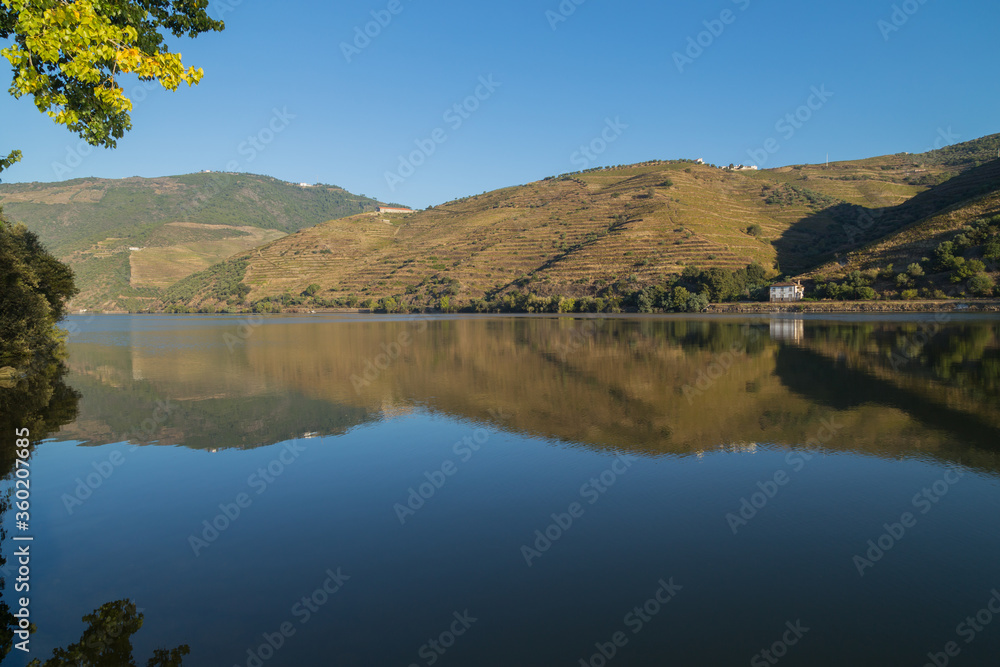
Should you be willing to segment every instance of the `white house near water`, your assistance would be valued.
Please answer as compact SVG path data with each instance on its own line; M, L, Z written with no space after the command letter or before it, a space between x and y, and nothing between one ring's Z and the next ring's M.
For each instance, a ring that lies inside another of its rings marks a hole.
M804 298L804 287L796 283L777 283L770 286L770 302L786 302L799 301Z

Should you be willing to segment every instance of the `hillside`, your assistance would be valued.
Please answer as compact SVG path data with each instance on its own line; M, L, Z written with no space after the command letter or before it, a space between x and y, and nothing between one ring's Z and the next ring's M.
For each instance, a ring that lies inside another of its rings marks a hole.
M227 264L186 279L167 292L167 308L226 309L267 299L278 305L307 305L371 305L387 297L406 308L437 307L445 297L451 305L525 289L537 295L576 298L610 293L625 294L682 273L687 267L735 269L756 261L773 275L797 275L949 208L961 206L997 189L1000 161L988 161L1000 145L1000 135L921 155L902 154L866 160L758 171L722 169L689 161L661 161L568 174L467 198L404 216L359 215L319 224L240 255Z
M967 261L979 259L994 278L998 277L997 262L1000 257L990 243L996 244L997 233L988 228L1000 228L1000 190L994 190L978 197L972 197L958 205L941 209L848 254L839 261L824 264L805 274L802 278L822 281L841 279L856 271L865 273L878 272L880 280L887 283L894 283L898 274L914 264L922 265L922 275L913 276L924 280L910 282L906 287L942 288L951 282L947 275L948 270L937 271L936 251L944 243L960 244L961 257ZM1000 162L996 162L991 174L992 178L1000 182Z
M21 222L37 234L55 255L71 264L82 292L71 304L75 308L124 309L160 297L160 290L195 272L201 271L231 256L322 221L373 210L378 202L332 186L302 187L263 175L207 173L148 179L138 177L116 180L90 178L54 183L0 184L0 205L9 219Z
M868 234L873 240L833 262L827 262L800 276L803 280L819 285L818 296L831 296L823 285L836 283L840 285L866 283L883 297L904 299L991 296L1000 277L1000 161L996 160L969 170L945 183L898 206L878 212L880 216L876 225L892 220L896 229L884 235Z

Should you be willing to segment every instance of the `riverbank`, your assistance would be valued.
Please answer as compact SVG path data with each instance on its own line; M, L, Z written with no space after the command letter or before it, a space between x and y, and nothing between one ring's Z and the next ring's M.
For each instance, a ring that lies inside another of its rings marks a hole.
M752 302L709 304L703 314L764 314L787 313L869 313L1000 312L1000 299L971 299L967 300L863 301L807 301L786 303ZM384 314L384 311L362 308L292 308L282 309L279 314ZM74 315L102 314L107 315L120 315L131 314L125 311L77 311ZM600 314L613 316L617 314L635 314L635 310L626 310L618 313L606 312ZM494 311L487 311L480 314L526 314L521 312L498 313ZM211 313L216 314L249 314L249 309L230 313ZM179 314L147 311L133 314ZM440 311L427 309L423 314L444 314ZM467 309L453 311L453 314L470 313ZM561 313L570 316L578 313ZM194 315L207 313L187 313ZM397 313L402 314L420 314L416 313Z
M707 313L728 314L814 313L867 312L899 313L918 312L1000 312L1000 299L972 299L970 300L925 300L903 301L826 301L783 303L730 303L710 304Z

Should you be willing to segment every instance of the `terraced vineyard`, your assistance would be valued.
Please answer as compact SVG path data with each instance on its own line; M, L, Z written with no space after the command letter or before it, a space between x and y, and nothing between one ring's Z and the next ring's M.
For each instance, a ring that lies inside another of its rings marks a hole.
M25 222L60 258L72 265L82 292L70 306L95 310L240 309L266 297L287 303L308 291L312 305L374 302L389 297L408 307L438 306L445 296L455 305L524 289L540 296L583 297L607 292L630 293L693 267L735 269L757 261L772 275L836 276L848 269L909 261L993 205L976 203L995 192L1000 181L1000 134L922 154L900 154L826 165L803 165L756 171L718 168L688 160L658 161L557 176L454 201L409 215L375 215L376 201L330 186L302 187L260 175L207 173L154 179L81 179L53 184L2 184L0 198L8 217Z
M801 217L811 209L767 206L758 195L759 185L747 179L703 166L686 173L682 164L616 170L608 183L610 172L598 172L494 192L407 216L386 218L371 214L329 222L265 246L245 256L251 261L245 281L253 290L250 299L285 292L298 293L314 282L322 286L326 297L408 295L416 299L434 297L442 284L455 285L464 298L526 285L538 294L584 295L615 281L652 282L669 273L679 273L685 265L738 267L754 261L773 266L775 255L773 246L746 233L746 225L760 220L775 236L783 226L780 217Z
M949 209L908 226L897 232L848 254L842 261L824 264L808 272L804 277L811 278L821 276L825 279L837 279L857 270L864 271L893 265L900 270L912 263L933 255L933 251L941 242L950 240L972 221L1000 214L1000 192L994 191L961 207Z
M633 290L682 272L686 267L735 269L757 261L775 275L796 275L860 248L873 235L884 236L971 198L995 185L999 161L978 166L997 138L991 136L945 154L898 155L853 162L754 171L721 169L688 161L660 161L560 176L462 199L405 216L364 214L324 223L239 255L247 263L243 283L251 290L246 299L226 299L229 306L275 297L314 293L317 303L360 303L391 297L408 307L435 306L446 295L456 304L525 288L538 295L576 297L597 294L612 285ZM211 275L187 282L181 305L196 308L221 306ZM875 214L878 222L855 234L851 227L863 215Z
M203 225L177 222L164 225L146 247L129 251L130 273L130 283L132 287L166 288L187 276L249 249L285 236L283 232L253 227L237 227L225 225Z
M161 290L191 274L207 268L231 256L322 221L374 210L378 202L333 186L302 187L265 176L208 172L150 179L134 178L114 180L87 178L55 183L0 184L0 200L7 218L22 223L35 232L52 252L73 267L81 293L70 307L109 310L145 308L162 296Z

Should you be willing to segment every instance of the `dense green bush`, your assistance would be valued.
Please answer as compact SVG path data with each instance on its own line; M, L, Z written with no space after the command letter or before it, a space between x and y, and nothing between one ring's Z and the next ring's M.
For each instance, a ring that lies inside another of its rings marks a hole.
M77 293L72 271L49 253L34 234L20 224L10 224L0 216L0 366L23 366L36 357L53 354L59 349L63 336L56 326L66 313L66 302Z
M995 281L989 276L983 273L980 273L970 278L968 284L971 291L978 296L988 297L993 295L995 285Z
M866 273L855 270L850 273L842 283L833 282L817 284L815 290L816 295L822 298L827 298L835 300L870 300L876 298L877 294L871 286L872 282L878 274ZM911 284L908 274L901 273L896 278L897 285L901 287Z
M692 267L686 267L681 275L680 284L694 292L705 292L710 302L724 302L744 300L766 300L770 282L767 278L766 271L760 264L753 263L744 268L733 270L715 267L705 271Z
M934 252L934 268L940 272L950 271L954 269L956 265L955 250L954 242L946 241L938 245Z
M252 288L242 283L248 264L247 260L229 260L213 266L206 270L187 277L170 287L165 293L164 300L168 312L179 312L180 307L186 308L189 303L198 299L211 298L220 301L225 301L231 305L243 304ZM209 286L207 291L203 291L205 284Z
M975 220L955 231L949 239L940 242L929 255L907 265L906 270L895 274L892 263L862 274L860 282L856 272L841 283L817 284L815 291L816 296L834 299L864 298L860 288L870 286L876 291L883 290L890 296L901 290L903 299L916 298L919 293L923 298L948 298L943 289L947 284L966 285L970 294L978 296L992 296L995 291L995 279L989 274L998 271L997 260L1000 260L1000 215ZM950 297L965 296L966 292L956 292L952 287L949 291ZM891 284L872 285L876 279Z

